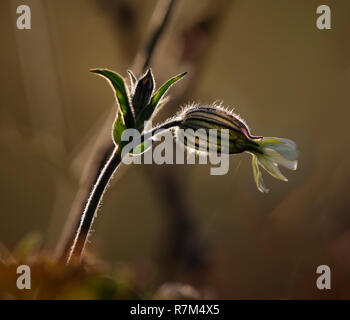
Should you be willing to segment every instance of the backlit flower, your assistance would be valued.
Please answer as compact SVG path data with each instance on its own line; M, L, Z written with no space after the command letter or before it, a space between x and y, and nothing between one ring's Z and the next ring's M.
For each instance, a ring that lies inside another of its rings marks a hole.
M186 139L178 133L179 138L188 148L203 152L212 152L210 151L227 152L230 154L246 152L252 154L252 162L254 177L258 189L262 192L266 192L270 191L264 185L260 169L261 166L274 177L287 182L287 179L280 171L278 166L280 165L292 170L296 170L297 164L298 151L295 143L288 139L252 136L247 125L240 117L229 110L217 105L207 106L198 106L194 105L184 109L179 115L180 123L179 128L184 129L193 129L195 133L199 129L204 129L206 134L201 135L197 133L192 135L186 134ZM210 129L228 129L229 135L229 140L220 140L219 132L216 145L209 144L207 135Z

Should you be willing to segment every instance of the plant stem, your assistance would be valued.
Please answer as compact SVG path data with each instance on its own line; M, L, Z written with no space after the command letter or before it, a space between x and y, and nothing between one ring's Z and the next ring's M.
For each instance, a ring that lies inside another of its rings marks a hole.
M99 139L98 150L92 165L90 165L88 171L90 176L84 177L83 181L80 186L64 229L56 249L56 259L60 261L66 261L67 257L72 255L69 252L72 241L76 238L74 231L80 226L79 219L82 210L83 210L86 197L89 195L90 189L86 188L86 185L96 184L100 176L99 172L103 167L104 159L108 159L113 149L113 143L109 144L104 141L104 136L101 135ZM139 51L135 58L134 67L141 72L148 67L158 43L170 19L176 0L159 0L154 14L150 23L152 30L151 34L144 49Z
M68 258L66 263L80 263L82 258L87 240L100 202L108 184L115 171L121 162L122 146L117 146L113 151L111 156L101 172L95 184L91 194L85 206L78 229L77 229L73 244ZM173 120L164 123L141 136L141 142L152 137L153 134L162 132L178 125L181 121L177 120Z
M83 253L91 227L95 217L97 209L102 198L103 194L106 189L107 185L115 170L121 162L121 158L120 153L118 147L113 150L112 154L101 172L98 178L84 209L78 229L68 258L67 263L76 262L80 262L82 257Z

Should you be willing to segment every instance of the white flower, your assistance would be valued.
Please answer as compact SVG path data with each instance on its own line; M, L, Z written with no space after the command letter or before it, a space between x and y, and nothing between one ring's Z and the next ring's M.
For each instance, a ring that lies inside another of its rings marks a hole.
M274 177L283 181L289 181L280 171L278 166L280 165L287 168L291 170L296 170L297 166L298 150L296 144L292 141L287 139L279 138L269 137L267 138L262 138L260 142L260 152L251 152L253 156L252 162L254 177L256 184L258 188L261 192L267 192L270 190L265 187L260 170L260 166L262 167Z

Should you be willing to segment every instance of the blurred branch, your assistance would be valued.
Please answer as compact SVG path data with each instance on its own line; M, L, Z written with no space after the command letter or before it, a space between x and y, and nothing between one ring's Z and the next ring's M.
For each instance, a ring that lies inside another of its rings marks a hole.
M33 141L42 147L44 152L48 155L51 162L56 165L62 162L66 150L69 133L69 127L67 124L63 98L59 80L55 58L55 51L51 41L52 35L50 31L45 9L45 2L41 0L33 2L32 7L33 12L36 12L36 23L42 27L38 28L34 28L28 33L19 32L18 30L14 31L21 70L21 74L23 81L28 108L28 112L33 130ZM13 0L11 3L13 18L17 20L16 9L22 2L18 0ZM28 141L28 136L24 138Z
M152 17L151 22L152 29L150 38L144 49L139 52L136 57L134 66L135 70L139 70L140 68L139 66L143 64L141 72L144 72L149 66L155 51L156 47L159 42L164 31L169 22L172 11L177 0L162 0L158 2L157 7Z
M152 179L148 179L156 189L157 199L165 214L168 226L164 234L167 245L161 247L163 268L161 270L161 278L167 279L172 276L182 267L197 274L201 270L205 271L206 263L204 253L206 244L201 238L195 222L191 217L192 209L188 201L186 186L187 175L182 175L180 166L148 166L143 168ZM215 41L218 31L232 1L228 0L222 0L209 5L199 18L193 19L192 23L183 28L178 36L176 45L180 50L177 64L186 66L186 69L190 70L184 90L170 100L167 106L168 116L174 114L180 106L185 104L191 96L201 77L201 73ZM163 58L157 56L157 60Z

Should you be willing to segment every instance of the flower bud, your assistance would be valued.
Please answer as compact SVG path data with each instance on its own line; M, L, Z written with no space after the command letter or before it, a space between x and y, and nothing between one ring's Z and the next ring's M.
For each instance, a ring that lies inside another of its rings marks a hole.
M151 70L148 70L148 71L137 83L134 94L132 98L132 103L135 113L136 114L148 104L152 95L154 87L154 79Z
M207 141L207 134L210 135L210 130L212 129L217 130L217 152L224 152L224 149L230 154L239 153L246 151L259 152L259 141L262 137L254 137L250 134L249 129L245 123L236 115L234 113L219 106L191 106L183 110L180 115L181 123L179 127L184 130L189 129L193 129L196 133L197 141L193 140L189 145L189 139L191 142L191 134L187 135L187 141L183 141L187 147L192 148L198 151L205 151L200 148L200 145L204 145ZM228 141L221 139L221 130L226 130L228 129L229 137ZM206 134L200 134L204 128ZM226 149L222 146L225 142Z

